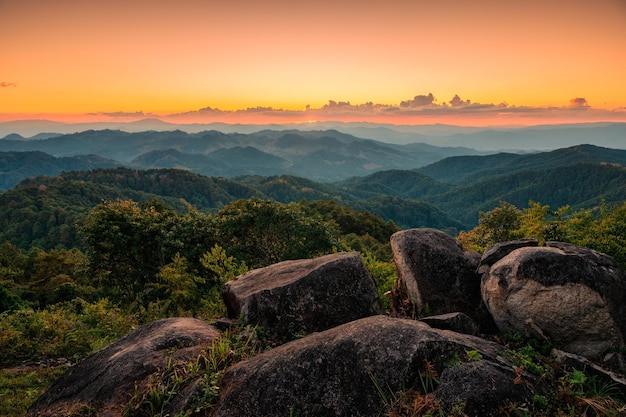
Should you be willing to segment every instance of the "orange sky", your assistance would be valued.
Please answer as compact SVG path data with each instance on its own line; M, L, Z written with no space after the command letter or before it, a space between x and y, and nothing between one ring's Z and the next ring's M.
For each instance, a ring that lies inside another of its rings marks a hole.
M44 118L73 120L160 117L183 121L297 121L329 119L382 121L419 124L441 121L460 124L534 123L548 121L626 120L626 0L537 0L515 1L489 0L282 1L222 0L0 0L0 121L29 118ZM418 100L401 108L400 104L431 93L435 99L425 104ZM234 111L258 106L284 111ZM350 106L334 105L328 101L349 102ZM455 94L463 100L451 106ZM222 110L196 112L205 107Z

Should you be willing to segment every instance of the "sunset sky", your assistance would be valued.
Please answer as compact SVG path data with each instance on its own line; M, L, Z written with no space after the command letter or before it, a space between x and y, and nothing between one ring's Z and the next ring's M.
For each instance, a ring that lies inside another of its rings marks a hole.
M0 121L42 118L71 121L137 119L157 116L173 122L267 122L323 120L372 121L413 124L438 122L473 125L592 121L626 121L626 0L537 0L515 1L491 0L280 1L224 0L0 0Z

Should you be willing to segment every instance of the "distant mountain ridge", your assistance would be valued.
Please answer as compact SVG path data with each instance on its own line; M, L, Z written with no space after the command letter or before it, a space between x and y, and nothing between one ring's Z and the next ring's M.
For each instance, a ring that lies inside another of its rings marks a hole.
M206 212L218 210L236 199L258 197L284 202L328 200L360 210L366 210L392 221L402 228L433 227L454 232L476 226L481 211L491 210L504 200L523 208L532 200L556 208L569 204L574 209L595 207L602 202L622 204L626 199L626 150L584 144L544 152L483 154L464 148L442 148L420 143L400 145L359 138L336 130L314 131L263 130L250 134L205 131L195 134L179 131L134 133L106 130L31 139L12 137L0 140L0 192L0 215L4 228L0 236L44 245L62 235L67 243L75 242L75 224L86 211L104 199L131 199L143 202L157 197L170 207L183 211L188 203Z
M55 176L64 171L90 170L96 168L112 168L120 166L118 162L100 157L96 155L82 155L70 157L55 157L46 153L38 151L30 151L26 152L0 152L0 191L12 188L23 179L43 175Z
M488 211L498 206L500 201L507 201L521 208L526 207L531 200L555 208L568 205L576 210L595 207L602 203L621 204L626 200L626 166L621 163L624 152L592 146L583 146L530 155L501 154L478 157L458 171L456 175L482 173L476 181L466 184L454 184L435 179L417 170L387 170L332 183L318 181L291 175L248 175L231 179L205 176L179 169L148 169L114 168L64 172L56 176L39 176L24 180L12 189L0 194L0 222L4 225L0 238L20 243L25 247L33 243L45 247L61 237L62 244L76 244L75 225L86 212L104 199L130 199L141 202L157 198L176 210L184 210L188 203L202 210L213 212L238 199L256 197L283 202L326 200L379 215L385 220L391 220L404 229L416 227L432 227L448 231L452 234L476 226L481 211ZM495 173L484 173L483 166L510 166L509 172L499 168ZM256 150L241 148L234 151L257 155ZM451 161L443 161L435 166L438 171ZM576 162L582 159L601 162Z
M92 130L119 130L127 132L162 131L182 131L192 134L214 130L226 133L253 134L269 129L276 131L313 131L334 130L361 138L392 144L422 143L440 147L462 147L476 149L482 152L515 151L545 151L588 143L609 148L625 148L626 123L614 122L603 122L526 126L492 126L474 127L437 124L425 125L400 125L363 122L322 122L255 125L251 124L207 123L170 123L154 118L125 122L65 123L42 120L29 120L0 122L0 138L14 133L31 138L43 132L47 135L59 135Z
M521 154L502 153L485 156L459 156L446 158L425 167L419 168L418 171L440 181L456 184L468 184L493 176L533 170L539 170L583 163L600 163L626 165L626 150L604 148L588 144L584 144L567 148L559 149L553 151L530 154Z
M446 148L423 144L395 145L355 137L335 130L315 131L285 131L263 130L252 134L224 133L217 131L207 131L191 134L179 130L162 132L150 131L132 133L114 130L101 130L62 135L38 140L0 139L0 152L40 151L59 157L95 154L107 159L118 161L122 165L145 169L177 167L210 176L273 175L283 174L300 176L316 180L329 182L388 169L411 169L426 165L446 157L457 155L478 154L478 152L464 148Z

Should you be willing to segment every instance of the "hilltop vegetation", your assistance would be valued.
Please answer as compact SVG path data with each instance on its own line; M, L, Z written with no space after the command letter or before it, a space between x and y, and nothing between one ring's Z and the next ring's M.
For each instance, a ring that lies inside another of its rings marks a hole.
M163 317L194 316L212 320L225 314L218 290L224 282L249 269L292 258L311 257L337 250L359 250L374 278L383 302L396 279L389 246L389 236L399 228L368 212L358 212L332 202L293 203L287 204L252 198L231 203L213 215L202 213L189 207L187 212L177 212L154 200L141 205L129 200L100 203L87 213L79 232L86 251L58 249L46 251L35 248L24 251L9 243L0 244L0 366L4 367L35 360L51 364L78 360L118 338L137 326ZM525 210L503 202L498 208L481 214L480 226L458 237L466 246L479 250L497 241L521 237L533 237L543 240L554 238L588 246L614 255L624 267L626 260L626 205L574 212L566 208L554 210L535 202ZM11 401L0 410L8 416L21 415L39 392L47 387L40 378L52 379L59 374L52 372L40 373L37 382L20 382L37 390L18 389L12 382L17 371L1 371L0 389L10 393ZM571 403L568 409L582 411L582 406ZM621 406L619 402L606 403L614 410Z

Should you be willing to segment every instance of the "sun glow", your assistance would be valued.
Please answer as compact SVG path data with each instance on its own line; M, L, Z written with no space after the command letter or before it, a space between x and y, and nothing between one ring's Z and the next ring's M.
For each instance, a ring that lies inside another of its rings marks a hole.
M183 0L174 7L170 2L156 0L148 8L139 3L119 0L82 2L73 0L53 4L39 0L0 2L0 114L35 118L73 114L77 117L124 113L163 117L210 108L231 122L262 121L331 119L409 123L447 122L458 123L499 123L497 119L535 120L547 117L553 107L567 107L571 98L584 98L591 110L610 110L606 117L611 120L622 118L626 102L626 87L622 72L626 65L626 9L620 0L601 0L594 2L505 3L481 0L467 4L444 0L436 3L408 2L346 1L288 4L273 2L214 3ZM457 95L473 104L493 105L508 103L505 112L439 112L422 111L419 118L393 114L402 102L433 91L437 105L446 105ZM353 106L381 105L389 114L346 111L341 108L320 112L331 100ZM598 119L598 113L580 113L582 119ZM522 109L535 108L532 118L529 110L521 117Z

